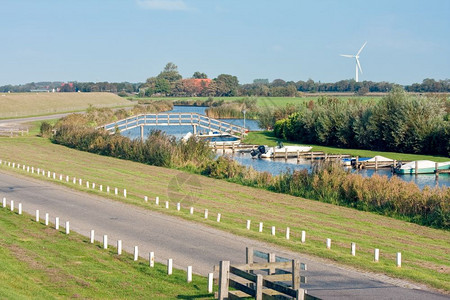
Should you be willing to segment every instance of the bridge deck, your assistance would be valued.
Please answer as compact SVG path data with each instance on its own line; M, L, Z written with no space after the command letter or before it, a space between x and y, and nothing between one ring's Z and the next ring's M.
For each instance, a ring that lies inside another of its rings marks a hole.
M98 127L99 128L103 128L112 133L119 129L120 132L142 126L193 126L195 135L197 126L214 132L218 132L223 135L229 135L239 137L241 137L246 134L246 128L226 122L208 117L207 116L195 113L161 113L157 114L141 114L124 119Z

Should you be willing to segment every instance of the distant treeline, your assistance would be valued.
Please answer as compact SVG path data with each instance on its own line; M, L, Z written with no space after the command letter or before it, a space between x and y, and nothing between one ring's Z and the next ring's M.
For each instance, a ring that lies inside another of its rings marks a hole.
M426 96L411 95L398 88L377 102L343 101L335 98L323 97L318 100L299 107L289 117L276 121L274 128L274 132L277 137L303 143L308 143L349 148L358 148L375 150L450 156L450 102L447 96L432 95Z
M44 121L41 126L41 132L44 136L56 129L56 133L52 138L53 142L80 150L158 166L182 169L219 179L224 179L241 184L320 201L355 208L360 210L376 212L387 216L396 217L423 225L446 229L450 229L450 207L448 203L450 189L445 187L432 189L427 187L422 191L413 183L407 183L395 177L390 179L385 176L375 176L367 178L343 170L341 166L330 164L317 164L310 174L307 170L288 172L275 176L267 172L259 172L250 167L246 167L227 157L216 158L206 142L191 138L186 142L178 140L159 131L153 131L145 141L132 140L117 133L111 135L103 130L97 130L93 127L103 122L124 117L128 113L122 110L114 112L109 109L101 109L91 108L87 115L73 114L58 121L54 128ZM163 107L154 107L150 109L166 109Z
M256 79L250 84L239 84L238 77L227 74L221 74L213 79L208 79L206 73L195 72L191 78L182 78L178 71L178 67L172 63L168 63L164 69L156 76L148 78L145 83L135 83L123 82L119 83L99 82L45 82L29 83L22 85L12 85L0 86L0 92L9 92L51 91L54 89L59 92L110 92L125 96L132 94L136 94L141 97L198 97L258 96L269 97L290 97L301 96L305 93L354 93L360 95L370 93L384 93L389 92L398 84L386 82L374 82L370 81L356 82L352 80L343 80L333 83L316 82L311 79L304 81L286 81L282 79L276 79L271 82L267 79ZM421 83L416 83L402 87L408 92L423 93L450 93L450 79L436 80L427 78Z

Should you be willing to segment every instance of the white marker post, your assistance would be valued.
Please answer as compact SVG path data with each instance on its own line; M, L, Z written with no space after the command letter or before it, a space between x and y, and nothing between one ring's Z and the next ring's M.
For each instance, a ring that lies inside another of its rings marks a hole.
M63 176L64 175L60 174L59 179L61 182L63 180Z
M247 220L246 227L247 230L250 230L251 222L251 220Z
M290 229L288 226L286 229L286 239L289 240L290 238Z
M155 204L158 205L159 205L159 199L158 195L155 199Z
M402 257L401 252L397 252L396 259L396 266L400 268L402 264L401 259L402 261Z
M54 181L56 178L56 174L57 173L53 172L53 177Z
M66 221L65 224L65 232L67 236L70 232L70 226L69 221Z
M187 269L187 281L188 283L192 282L192 266L188 266Z
M205 209L204 214L204 218L207 219L208 219L208 209Z
M169 202L167 201L165 201L165 208L168 209L169 207Z
M304 243L305 243L306 239L306 233L307 232L303 231L301 233L301 242Z
M14 209L14 200L11 200L10 203L10 209L13 213Z
M271 233L274 237L276 233L276 231L275 226L272 226L271 229Z
M80 187L82 184L82 179L80 177L79 182Z
M180 211L180 203L177 203L177 211Z
M115 188L114 191L114 192L117 197L118 193L118 188Z
M90 186L89 181L86 181L86 188L90 189L89 188Z
M260 222L259 225L259 232L261 233L263 229L263 222Z
M327 249L331 249L331 240L332 239L328 238L326 240L326 247Z
M45 225L48 226L49 224L49 215L47 212L45 215Z
M379 249L375 248L374 251L374 260L375 262L379 262Z
M70 179L68 175L66 175L66 182L69 182Z
M90 243L93 244L95 240L95 232L96 231L92 230L90 232Z
M95 183L92 183L92 189L95 189L96 185Z
M126 199L127 195L127 191L125 188L123 191L123 195Z
M193 215L194 213L194 207L190 207L190 214Z
M120 255L122 254L122 240L118 240L117 243L117 254Z
M6 207L6 198L4 197L3 196L2 205L3 208Z
M107 235L103 235L103 249L107 249L108 245L108 239Z
M77 178L73 177L73 184L76 184L76 179Z
M172 275L173 260L172 259L168 259L167 262L167 275Z
M154 252L150 252L149 255L149 265L152 269L154 266L155 259Z
M102 193L103 189L103 186L101 185L100 184L99 189Z
M213 291L213 275L214 275L213 273L209 273L208 276L208 293L212 293Z
M107 193L110 193L110 188L111 187L107 186L107 191L106 189Z
M39 210L36 210L36 222L39 222Z
M58 230L59 230L59 217L56 217L55 220L55 229Z
M138 246L135 246L134 249L134 261L137 261L138 259Z
M51 172L49 171L47 171L47 177L50 178L51 176Z
M356 255L356 243L352 242L351 245L351 255L354 256Z
M219 212L217 215L217 222L220 222L221 218L221 214Z
M19 203L18 208L18 214L21 215L22 215L22 203Z
M144 196L144 201L147 202L148 202L148 196Z

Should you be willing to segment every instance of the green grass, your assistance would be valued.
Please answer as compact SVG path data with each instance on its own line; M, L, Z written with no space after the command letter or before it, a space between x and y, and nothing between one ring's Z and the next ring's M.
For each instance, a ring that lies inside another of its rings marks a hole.
M31 137L3 138L0 143L0 159L17 162L94 182L98 185L127 188L128 195L126 199L87 189L71 183L57 183L79 190L135 205L145 209L158 211L185 219L201 223L239 235L245 236L275 244L298 252L317 256L367 271L384 273L390 276L408 279L450 292L450 232L430 228L375 214L287 195L275 193L178 171L83 152L50 143L46 138ZM168 184L175 179L182 183L179 176L190 179L180 192L172 189ZM403 268L395 268L395 254L398 250L402 252L403 260ZM381 263L372 263L374 248L381 248ZM170 200L170 209L164 209L162 204L156 207L153 200L155 196L160 196L160 204ZM38 178L21 170L13 170L2 164L0 169L5 172L17 172ZM352 257L349 250L351 241L357 243L357 257ZM307 242L303 244L299 242L301 230L307 230ZM291 240L287 241L283 237L286 226L291 228ZM333 247L330 251L325 249L325 238L332 238ZM271 225L277 227L277 237L271 236L268 229ZM206 220L201 216L204 208L209 209L210 219ZM257 233L258 222L264 222L264 233ZM253 221L251 231L245 230L247 218ZM222 213L222 221L218 223L214 221L216 213ZM177 201L181 201L182 209L179 213L175 208ZM190 215L188 211L192 204L195 208L195 215ZM147 204L143 200L145 194L150 199ZM51 180L41 175L40 180ZM190 195L189 200L184 197Z
M166 266L156 263L154 268L150 268L147 261L141 259L135 263L131 254L125 253L119 256L114 247L104 250L99 243L91 244L87 238L73 232L66 236L63 230L58 231L43 224L34 222L29 214L20 215L5 208L0 208L0 266L0 299L50 299L54 298L137 299L213 299L213 295L207 293L207 278L194 275L191 283L186 283L186 272L179 270L173 270L173 276L166 275Z
M311 101L316 101L320 96L309 96L307 97L256 97L257 101L257 105L260 107L278 107L285 106L288 104L292 104L297 105ZM146 98L132 97L128 97L133 101L142 101L146 102L166 100L170 101L183 100L204 101L208 100L208 97L152 97ZM346 95L344 96L337 96L335 97L342 100L353 99L359 99L364 102L374 100L372 101L377 101L381 98L378 96L354 96ZM238 97L214 97L214 100L223 100L229 102L245 98L247 98L243 96Z
M347 154L352 156L367 157L373 157L376 155L380 155L392 159L402 161L429 160L437 162L444 162L450 160L448 157L435 156L431 155L425 155L411 154L392 152L376 151L357 149L350 149L308 144L308 145L313 147L311 151L322 151L328 154ZM272 131L264 131L260 132L249 132L247 136L244 140L244 142L250 144L261 145L276 146L278 139L282 141L284 145L300 145L295 143L287 141L283 139L279 139L275 137Z
M10 94L0 93L0 118L13 118L34 116L49 115L57 113L62 113L78 111L82 111L86 109L91 105L98 107L125 107L135 104L112 93L12 93Z

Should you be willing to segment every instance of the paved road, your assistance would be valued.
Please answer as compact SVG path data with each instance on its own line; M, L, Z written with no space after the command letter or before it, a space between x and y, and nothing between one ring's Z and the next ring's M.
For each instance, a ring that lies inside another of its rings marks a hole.
M53 184L15 175L11 175L0 171L0 196L16 202L22 202L24 211L33 215L38 208L42 217L48 211L52 222L57 215L62 225L69 219L71 229L88 237L91 228L95 230L97 241L106 233L110 244L115 244L119 238L123 241L124 250L131 252L135 245L139 246L140 254L146 258L150 251L154 251L157 261L164 262L169 258L173 258L175 267L184 269L191 264L195 272L204 275L212 271L212 267L221 260L229 260L233 263L245 263L245 247L250 246L286 257L299 259L308 265L308 270L302 273L308 277L308 283L302 286L311 294L326 299L445 299L450 299L445 296L418 289L419 287L400 280L391 279L385 276L368 273L360 273L344 267L340 267L299 253L294 253L260 242L240 237L205 226L107 199L75 191Z

